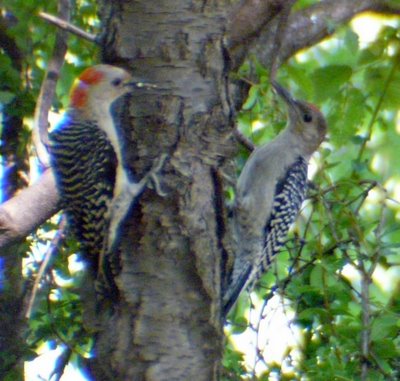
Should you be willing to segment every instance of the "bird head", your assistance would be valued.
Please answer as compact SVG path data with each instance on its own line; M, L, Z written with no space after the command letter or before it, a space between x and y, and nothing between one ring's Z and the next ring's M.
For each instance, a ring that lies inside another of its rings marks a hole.
M91 67L83 71L76 80L72 88L70 96L70 106L75 109L83 109L90 106L91 104L97 107L108 107L116 100L122 96L132 91L137 83L133 81L132 76L125 70L114 66L103 64L99 64Z
M272 85L278 95L284 100L288 107L289 125L289 129L292 129L296 134L301 136L305 143L309 143L311 153L315 151L325 138L327 130L327 124L323 115L315 105L293 98L291 94L284 88L274 81Z

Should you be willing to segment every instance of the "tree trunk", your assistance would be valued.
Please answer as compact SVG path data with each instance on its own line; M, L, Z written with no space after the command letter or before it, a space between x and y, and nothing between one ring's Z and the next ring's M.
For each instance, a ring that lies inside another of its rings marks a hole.
M97 337L96 351L97 355L92 368L97 380L183 380L210 381L218 379L223 343L221 311L221 276L226 258L222 242L224 234L220 171L226 160L232 158L236 147L232 137L233 125L227 81L228 61L223 42L224 11L227 5L223 0L210 2L178 0L102 2L100 16L104 23L104 61L129 67L135 76L156 85L153 90L138 90L131 99L129 110L129 127L126 154L127 165L132 168L137 177L141 177L160 154L167 153L168 158L160 179L165 196L160 196L148 189L130 216L122 233L121 248L121 272L116 281L122 296L110 317L103 319L102 328Z

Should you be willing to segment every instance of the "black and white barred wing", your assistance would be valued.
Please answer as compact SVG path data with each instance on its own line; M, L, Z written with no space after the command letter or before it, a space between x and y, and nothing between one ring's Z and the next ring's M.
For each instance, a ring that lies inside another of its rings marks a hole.
M67 214L70 228L80 242L85 259L92 263L91 267L96 274L98 258L102 250L107 224L107 214L112 197L115 180L116 166L116 157L111 145L107 139L105 133L92 123L67 120L66 126L62 125L50 134L50 151L52 159L52 166L54 170L61 199L61 206Z
M289 230L292 224L295 220L298 214L305 196L307 187L307 170L308 166L306 161L302 158L298 158L298 160L289 168L284 178L277 184L271 216L266 225L264 231L264 246L261 258L259 258L259 262L254 266L254 270L258 272L252 276L251 282L253 285L270 266L274 257L278 254L285 242Z

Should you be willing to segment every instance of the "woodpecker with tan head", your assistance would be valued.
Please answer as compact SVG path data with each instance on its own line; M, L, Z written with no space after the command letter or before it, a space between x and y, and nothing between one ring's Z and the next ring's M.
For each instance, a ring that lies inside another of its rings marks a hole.
M327 124L322 114L314 105L292 98L288 91L275 82L273 85L274 89L286 103L288 108L288 125L274 140L263 146L256 148L247 161L237 182L235 203L233 217L233 229L235 237L236 255L229 283L223 298L225 316L236 301L241 291L246 288L251 289L259 278L270 266L273 259L283 245L289 229L298 214L306 193L308 161L324 139L327 131Z
M113 106L115 101L142 85L134 81L128 72L120 68L104 64L100 64L87 69L77 78L71 90L69 107L62 120L49 135L51 163L55 173L63 209L66 213L71 227L80 242L85 259L89 261L94 276L98 277L98 272L109 271L104 257L114 250L118 240L118 231L131 205L144 190L150 179L154 180L162 164L158 162L140 182L133 181L129 176L123 162L122 141L117 127L118 115L114 115Z

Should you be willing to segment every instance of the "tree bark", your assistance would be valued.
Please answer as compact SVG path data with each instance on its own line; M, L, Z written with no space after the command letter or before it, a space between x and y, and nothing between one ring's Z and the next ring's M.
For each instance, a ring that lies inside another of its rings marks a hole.
M96 357L92 370L98 380L183 380L190 379L209 381L218 379L222 350L221 291L221 278L224 255L218 197L222 197L217 174L225 162L233 157L236 144L232 136L233 125L227 79L229 64L223 42L226 3L222 1L208 3L201 1L153 1L142 0L133 2L102 2L101 19L107 21L103 42L105 62L130 66L135 76L157 85L156 91L140 91L133 96L129 109L130 139L126 152L127 163L140 178L151 165L151 161L162 153L168 153L168 158L160 183L167 195L163 198L147 190L129 219L121 241L121 272L117 280L121 296L110 319L102 319L102 328L97 337Z
M36 183L18 193L17 195L4 203L0 207L0 248L6 248L11 244L13 244L25 237L41 224L43 223L59 210L58 202L59 200L59 195L56 188L54 175L51 169L47 169L42 175Z

